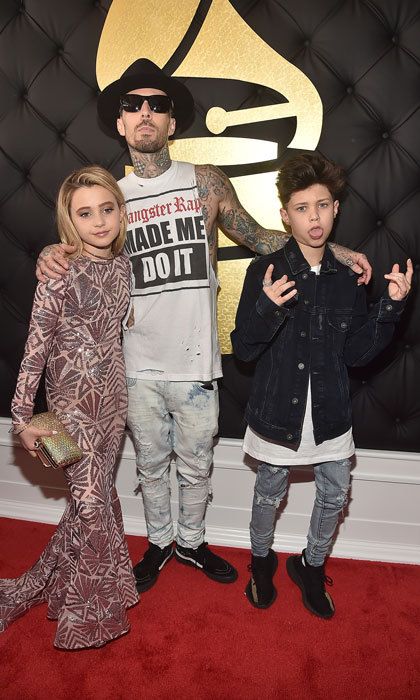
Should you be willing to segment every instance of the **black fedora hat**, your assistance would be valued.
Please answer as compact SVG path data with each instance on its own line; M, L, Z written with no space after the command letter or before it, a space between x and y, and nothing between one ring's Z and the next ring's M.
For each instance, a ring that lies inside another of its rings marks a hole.
M129 66L119 79L107 86L98 97L97 105L98 115L103 124L117 135L116 128L116 120L119 116L120 96L135 89L148 88L155 88L163 91L172 99L177 129L181 131L186 128L192 119L194 112L194 102L191 92L178 80L165 74L163 70L151 61L145 58L140 58Z

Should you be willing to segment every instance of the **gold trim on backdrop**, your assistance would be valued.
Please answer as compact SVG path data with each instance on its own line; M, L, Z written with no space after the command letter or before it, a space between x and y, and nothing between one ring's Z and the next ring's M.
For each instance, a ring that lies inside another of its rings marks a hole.
M275 183L278 171L259 174L231 179L241 203L247 203L246 210L266 228L284 230L280 215L280 206ZM220 287L218 299L218 320L219 340L222 353L227 354L232 353L230 334L234 327L237 306L241 292L246 271L251 260L249 259L222 261L218 262L218 276ZM220 248L232 246L234 242L219 230L218 240Z
M247 211L264 227L270 229L282 229L282 224L280 214L280 205L275 183L278 173L276 170L271 172L231 178L231 181L234 186L240 201Z
M221 261L218 264L218 279L220 287L218 298L218 326L220 349L223 354L232 354L232 348L230 334L234 327L237 307L241 292L246 271L252 260L248 258L239 260Z
M113 0L105 21L98 47L96 67L97 82L101 90L120 77L127 67L139 58L147 58L162 67L167 63L181 42L190 25L199 4L199 0L182 0L175 2L168 0Z
M316 89L307 76L268 46L246 23L234 9L228 0L214 0L193 45L182 63L174 72L173 76L190 77L236 79L266 86L284 95L289 102L289 106L279 105L275 108L287 109L287 115L297 116L297 128L290 147L311 150L316 148L322 127L322 102ZM263 120L265 107L253 108L252 122Z
M275 120L281 118L291 117L295 116L295 111L293 105L289 103L283 103L281 104L262 106L252 108L227 111L219 107L213 107L208 111L206 119L206 124L209 130L215 134L220 134L227 128L240 125L265 121Z
M277 159L277 143L266 140L258 139L223 137L225 138L201 137L181 139L170 142L170 152L172 160L181 160L198 164L205 164L210 163L214 165L222 166L233 163L237 165L263 162Z

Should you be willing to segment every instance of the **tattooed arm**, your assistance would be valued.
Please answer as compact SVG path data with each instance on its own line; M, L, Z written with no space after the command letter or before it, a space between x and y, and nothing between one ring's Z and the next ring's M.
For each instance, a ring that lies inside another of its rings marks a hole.
M209 165L196 166L197 187L202 206L211 255L214 260L217 247L217 225L221 228L225 234L241 245L243 245L260 254L265 254L276 251L284 246L290 236L282 231L267 229L258 224L248 212L243 208L229 179L219 168ZM358 274L362 273L358 283L368 283L371 276L371 267L365 255L332 243L330 246L335 257L344 264L349 266Z
M266 254L282 248L290 236L281 231L269 230L259 225L247 211L243 208L229 179L221 170L214 166L208 165L196 166L196 172L198 191L203 211L206 228L209 239L209 246L212 252L217 246L217 225L231 238L238 244L243 245L260 254Z

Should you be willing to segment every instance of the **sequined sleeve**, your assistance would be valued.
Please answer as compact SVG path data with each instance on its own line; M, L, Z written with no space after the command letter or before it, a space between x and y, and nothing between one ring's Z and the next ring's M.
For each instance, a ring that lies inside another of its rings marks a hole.
M122 326L123 330L128 330L132 326L134 322L133 307L133 298L131 295L132 290L134 286L133 279L133 274L131 264L128 257L124 253L120 257L124 259L126 267L126 272L128 283L128 287L130 295L128 304L126 312L122 320Z
M16 388L11 407L13 427L15 432L19 432L20 427L24 424L28 424L33 414L34 401L41 377L52 345L57 324L61 312L70 274L68 273L63 280L50 280L46 283L38 283L35 294L27 339L17 381Z

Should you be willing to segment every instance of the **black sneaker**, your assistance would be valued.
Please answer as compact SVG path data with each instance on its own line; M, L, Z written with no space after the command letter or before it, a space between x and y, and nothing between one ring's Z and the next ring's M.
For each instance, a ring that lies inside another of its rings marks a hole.
M273 577L277 569L277 554L270 548L266 557L255 557L251 553L251 562L248 566L248 571L251 571L252 575L245 589L245 594L251 604L256 608L269 608L274 602L277 597L277 592L273 584Z
M278 563L277 556L274 551L270 549L266 557L258 557L251 554L251 563L247 568L252 572L252 576L245 589L245 594L250 603L255 607L264 609L270 607L274 602L277 596L277 592L272 580L277 569Z
M174 552L172 543L163 548L161 548L153 543L149 543L149 547L145 553L142 560L138 564L133 567L133 571L136 581L136 587L138 592L145 592L155 584L160 572L165 565L171 558Z
M304 605L308 610L319 617L326 619L331 617L335 614L335 609L333 601L330 595L325 591L325 584L330 586L334 583L331 578L325 575L325 570L324 565L315 567L308 564L305 557L305 566L302 561L302 556L305 556L305 549L301 555L292 556L287 559L286 566L288 574L294 583L300 588Z
M181 563L201 569L203 573L213 580L223 583L233 583L237 578L238 574L235 568L231 566L228 562L212 552L208 547L206 541L196 549L182 547L178 544L176 545L175 554L176 559Z

